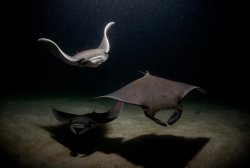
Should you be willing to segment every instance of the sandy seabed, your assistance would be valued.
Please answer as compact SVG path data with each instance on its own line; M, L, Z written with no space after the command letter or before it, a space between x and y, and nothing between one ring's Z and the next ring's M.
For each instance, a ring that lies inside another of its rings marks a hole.
M159 126L151 120L144 116L142 109L136 106L125 104L123 111L117 119L107 124L99 126L92 130L81 136L76 136L72 134L67 126L60 126L49 109L52 106L64 111L76 114L82 114L94 111L101 112L107 111L115 103L112 101L101 101L89 102L87 98L83 98L46 96L38 98L24 97L18 96L16 97L9 97L1 100L0 111L0 147L2 163L4 162L11 167L31 167L66 168L70 167L75 168L137 168L141 167L150 168L166 167L209 168L250 167L250 114L242 109L225 105L221 105L212 101L183 101L184 111L181 118L176 124L166 127ZM166 110L158 113L158 117L165 120L173 113L173 110Z

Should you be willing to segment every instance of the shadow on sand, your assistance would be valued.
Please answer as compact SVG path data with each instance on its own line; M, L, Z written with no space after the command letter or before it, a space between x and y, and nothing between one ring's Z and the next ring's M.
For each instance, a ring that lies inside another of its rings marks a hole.
M51 137L66 147L71 151L71 156L78 156L76 155L81 154L85 157L92 154L96 151L100 151L107 154L111 153L115 153L121 156L134 164L144 166L145 168L160 167L184 167L190 159L196 155L209 140L209 138L190 138L180 137L168 135L160 135L150 134L139 136L135 138L129 140L123 141L123 138L112 138L104 137L108 129L104 126L100 126L88 132L81 136L76 136L72 134L67 126L54 126L50 127L41 127L51 133Z

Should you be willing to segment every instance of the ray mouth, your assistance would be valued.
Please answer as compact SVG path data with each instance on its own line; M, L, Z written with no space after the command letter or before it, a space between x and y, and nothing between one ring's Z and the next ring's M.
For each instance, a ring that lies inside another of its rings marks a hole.
M80 135L87 131L88 130L87 126L86 128L84 124L74 124L70 126L70 128L73 134L74 133L76 135Z
M85 125L83 124L73 124L72 127L75 128L83 128L81 129L85 128Z

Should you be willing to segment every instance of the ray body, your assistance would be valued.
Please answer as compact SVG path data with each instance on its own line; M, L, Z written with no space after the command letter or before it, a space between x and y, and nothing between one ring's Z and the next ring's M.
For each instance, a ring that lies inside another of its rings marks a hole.
M201 88L187 84L173 81L151 75L147 72L146 75L130 83L114 92L113 93L98 97L97 98L105 97L121 101L127 103L136 105L141 106L144 111L145 115L157 123L163 126L167 125L166 123L154 117L156 112L166 109L175 109L175 113L168 119L168 124L172 124L176 122L180 118L182 111L181 101L184 96L191 91L195 89L199 90L203 92Z
M124 104L123 102L119 101L117 101L114 107L106 112L102 113L98 113L94 112L81 115L72 114L60 111L56 109L52 108L51 109L56 119L62 123L67 124L71 125L70 126L71 131L75 134L82 134L91 129L97 126L97 125L107 123L112 121L117 118L120 112L122 112L122 111Z
M105 26L104 31L103 37L101 43L98 48L94 49L91 49L80 52L75 55L71 56L62 51L62 49L53 41L49 39L45 38L39 38L38 41L45 45L50 51L51 53L66 63L71 65L83 67L97 67L103 63L108 59L108 53L110 49L110 46L109 41L107 35L107 33L111 27L114 23L115 22L110 22Z

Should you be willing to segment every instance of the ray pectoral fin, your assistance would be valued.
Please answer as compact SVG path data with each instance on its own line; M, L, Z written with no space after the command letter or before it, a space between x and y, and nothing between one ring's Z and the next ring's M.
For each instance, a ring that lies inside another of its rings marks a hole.
M175 111L172 115L168 120L169 121L167 121L169 125L171 125L175 123L177 121L178 121L181 116L183 110L182 105L178 105L178 106Z
M73 118L79 116L77 115L68 113L60 111L52 107L51 106L51 111L52 111L56 119L61 122L68 122Z
M111 23L108 23L105 27L102 41L98 48L100 49L104 49L106 54L107 53L108 53L110 49L110 45L107 37L107 33L110 28L113 24L116 24L113 22L109 22Z
M37 40L46 46L44 47L47 47L53 55L54 55L63 61L71 65L75 65L80 60L75 58L74 58L70 56L63 52L55 42L49 39L45 38L40 38Z

